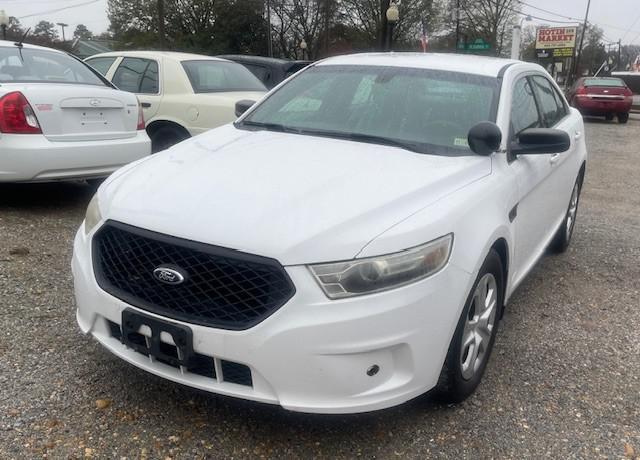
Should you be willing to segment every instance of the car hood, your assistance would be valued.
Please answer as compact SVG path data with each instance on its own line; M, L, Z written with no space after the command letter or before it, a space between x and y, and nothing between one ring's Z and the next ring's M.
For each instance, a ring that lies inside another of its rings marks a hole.
M335 139L266 131L250 132L227 125L186 141L112 176L100 190L99 201L103 217L179 237L278 259L284 266L354 258L367 243L401 220L471 182L491 173L491 161L489 157L471 156L452 157L418 154L394 147Z

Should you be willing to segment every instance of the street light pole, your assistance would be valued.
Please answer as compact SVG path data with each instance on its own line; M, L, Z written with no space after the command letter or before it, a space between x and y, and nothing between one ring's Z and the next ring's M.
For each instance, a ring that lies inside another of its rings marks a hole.
M514 25L513 31L511 53L511 59L516 59L516 60L520 58L520 49L522 37L522 28L524 21L530 21L532 20L531 16L526 16L521 18L518 24Z
M397 3L392 0L386 12L386 17L388 26L386 51L391 51L392 47L393 39L393 34L394 28L399 19L399 11Z
M305 53L307 49L307 45L308 46L306 42L303 38L299 46L302 52L302 59L305 60ZM308 57L308 52L307 55Z
M10 21L9 17L4 10L0 10L0 26L2 30L3 41L4 40L6 40L7 36L6 31Z

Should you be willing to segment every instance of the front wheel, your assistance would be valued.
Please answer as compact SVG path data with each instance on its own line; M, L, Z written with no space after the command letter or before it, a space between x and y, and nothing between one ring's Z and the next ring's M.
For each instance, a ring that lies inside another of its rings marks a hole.
M473 393L479 384L486 367L492 350L503 305L504 279L502 262L496 250L491 250L482 266L463 310L452 339L436 390L439 395L447 402L461 402Z
M563 222L555 235L550 247L553 252L560 253L564 252L568 249L572 236L575 225L578 209L582 178L580 176L574 185L571 196L569 205Z
M628 121L629 117L629 113L620 113L616 116L618 117L618 122L621 124L626 124Z

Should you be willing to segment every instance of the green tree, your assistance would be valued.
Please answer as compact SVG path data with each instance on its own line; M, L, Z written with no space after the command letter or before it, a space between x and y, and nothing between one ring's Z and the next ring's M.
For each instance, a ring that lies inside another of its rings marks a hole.
M51 22L43 20L36 24L33 30L33 36L39 39L39 41L50 44L54 41L58 39L58 33L55 25Z
M78 39L87 40L92 38L93 37L93 33L83 24L78 24L75 29L73 34L74 38Z

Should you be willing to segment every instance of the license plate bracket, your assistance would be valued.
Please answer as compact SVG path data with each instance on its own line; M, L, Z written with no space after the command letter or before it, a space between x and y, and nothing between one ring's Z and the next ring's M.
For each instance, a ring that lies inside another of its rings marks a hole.
M195 358L193 347L193 335L191 329L185 326L141 314L131 309L125 309L122 313L122 342L127 346L143 354L149 355L175 367L191 367ZM147 326L151 332L151 336L145 340L140 340L140 330L142 326ZM171 345L161 341L161 333L169 334L173 340L175 348Z

